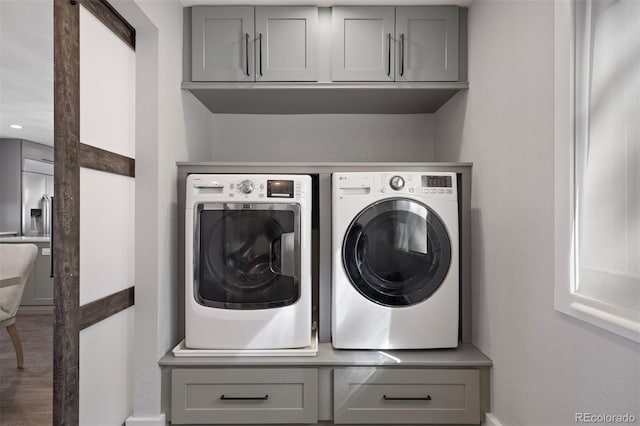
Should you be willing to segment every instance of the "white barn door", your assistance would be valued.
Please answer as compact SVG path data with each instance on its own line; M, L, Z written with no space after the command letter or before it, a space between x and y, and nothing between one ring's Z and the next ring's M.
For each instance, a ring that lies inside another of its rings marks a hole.
M135 31L105 0L54 1L55 127L54 270L55 303L54 344L54 425L122 425L133 410L134 283L135 117Z

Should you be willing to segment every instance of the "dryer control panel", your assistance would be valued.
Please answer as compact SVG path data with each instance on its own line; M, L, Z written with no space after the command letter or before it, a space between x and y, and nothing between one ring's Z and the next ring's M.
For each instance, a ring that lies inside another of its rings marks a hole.
M431 172L427 173L413 172L382 172L377 175L375 191L380 195L409 194L420 196L435 196L439 198L450 198L455 199L457 196L457 190L456 173Z
M423 197L457 201L457 177L455 173L449 172L439 172L393 171L391 172L359 172L333 173L333 181L334 201L358 198L384 198L411 195L417 197Z

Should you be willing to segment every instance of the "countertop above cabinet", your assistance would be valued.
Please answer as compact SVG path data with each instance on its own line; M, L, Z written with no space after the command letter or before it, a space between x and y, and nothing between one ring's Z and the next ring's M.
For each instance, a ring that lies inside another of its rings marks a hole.
M160 359L159 364L164 367L203 367L226 366L268 366L272 367L293 366L301 367L308 366L368 366L389 367L393 366L429 368L477 368L490 367L494 364L488 357L472 344L461 343L458 348L448 349L414 350L346 350L334 349L330 343L319 343L317 355L312 357L307 356L219 357L176 357L170 352Z
M458 92L469 87L467 80L467 9L454 6L382 7L365 6L342 8L236 6L232 7L209 7L185 8L183 90L188 90L213 113L250 114L410 114L435 112ZM345 58L348 52L352 56L341 65L350 67L346 72L335 64L337 56ZM344 20L352 21L366 27L349 29ZM386 11L387 21L374 19L379 10ZM367 68L374 62L379 69L368 72ZM357 19L359 14L370 19L364 21ZM342 46L345 52L337 53L337 46ZM347 31L342 37L336 29ZM430 41L420 44L418 38Z

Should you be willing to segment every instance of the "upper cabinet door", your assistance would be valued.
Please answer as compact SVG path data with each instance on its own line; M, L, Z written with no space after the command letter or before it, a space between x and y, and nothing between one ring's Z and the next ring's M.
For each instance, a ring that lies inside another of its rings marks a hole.
M254 8L249 6L227 7L192 7L192 81L254 81Z
M396 35L398 50L396 65L396 81L458 81L458 6L429 6L427 7L396 7Z
M255 26L256 48L255 54L256 72L256 81L318 81L317 50L318 15L316 7L255 7Z
M333 31L332 76L332 81L394 81L394 67L395 45L393 41L394 33L395 7L333 7L332 12Z

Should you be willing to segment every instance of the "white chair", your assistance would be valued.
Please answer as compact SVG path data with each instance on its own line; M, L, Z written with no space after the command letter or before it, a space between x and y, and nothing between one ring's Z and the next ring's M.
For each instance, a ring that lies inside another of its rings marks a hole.
M33 268L38 250L37 246L33 244L0 244L0 327L6 327L11 338L16 351L17 365L19 369L23 369L23 352L21 342L15 324L15 317L22 298L25 285Z

